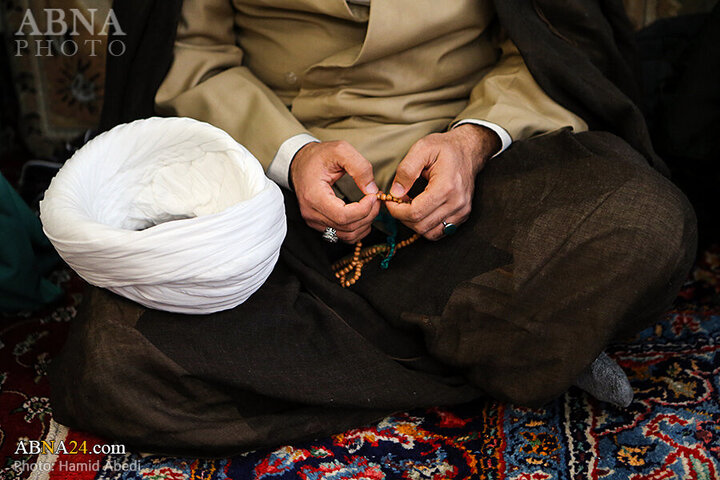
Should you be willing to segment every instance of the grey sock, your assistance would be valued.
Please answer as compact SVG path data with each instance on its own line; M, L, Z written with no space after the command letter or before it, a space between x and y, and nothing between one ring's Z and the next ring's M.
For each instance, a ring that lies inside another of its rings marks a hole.
M573 384L600 400L622 407L629 406L633 398L633 390L626 375L619 365L603 351L580 375Z

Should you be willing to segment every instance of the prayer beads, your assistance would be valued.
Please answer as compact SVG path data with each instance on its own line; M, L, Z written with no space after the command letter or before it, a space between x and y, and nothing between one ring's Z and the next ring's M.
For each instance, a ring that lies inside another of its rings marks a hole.
M356 283L361 276L363 267L377 256L383 254L389 254L394 247L393 255L398 249L408 246L413 243L420 237L417 233L393 246L387 244L380 244L362 249L362 242L356 243L352 256L344 258L333 264L332 268L341 285L346 288ZM404 200L379 191L376 195L379 200L387 202L406 203Z

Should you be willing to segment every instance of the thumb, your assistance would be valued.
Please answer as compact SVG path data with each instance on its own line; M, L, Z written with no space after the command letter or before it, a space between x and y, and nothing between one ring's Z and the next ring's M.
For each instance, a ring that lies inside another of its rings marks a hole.
M424 169L427 165L427 156L419 149L411 148L407 155L403 159L398 166L392 186L389 193L396 198L402 198L412 186L421 174Z
M351 176L358 187L365 195L376 194L379 190L374 181L373 170L371 163L358 152L353 149L348 151L345 155L339 158L338 162L341 167Z

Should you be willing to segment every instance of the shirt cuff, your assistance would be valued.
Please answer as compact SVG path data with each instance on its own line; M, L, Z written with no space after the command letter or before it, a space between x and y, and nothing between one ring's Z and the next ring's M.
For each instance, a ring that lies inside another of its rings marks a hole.
M321 141L309 134L303 133L291 137L282 143L269 166L266 175L279 185L290 190L289 181L289 171L291 163L296 153L303 147L309 143Z
M474 119L465 119L457 122L450 127L454 128L463 124L473 124L485 127L495 132L501 140L501 148L492 158L498 155L507 149L512 143L512 138L506 130L500 126L494 123L486 121Z

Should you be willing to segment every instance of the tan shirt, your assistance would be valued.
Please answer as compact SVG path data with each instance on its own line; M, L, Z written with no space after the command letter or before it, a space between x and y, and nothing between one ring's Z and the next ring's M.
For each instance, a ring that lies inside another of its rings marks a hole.
M584 121L551 100L534 81L515 46L508 40L502 41L493 23L495 14L490 0L455 0L441 3L431 0L373 0L371 8L339 0L185 0L175 47L175 60L155 99L159 114L191 117L219 126L248 148L268 170L284 141L304 132L324 141L346 139L372 163L379 188L388 189L400 160L416 140L430 133L442 131L461 119L481 119L502 126L515 141L568 126L577 131L588 129ZM348 177L337 183L342 191L355 200L360 193Z

